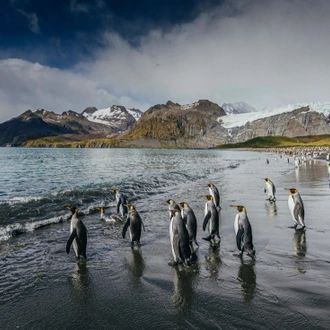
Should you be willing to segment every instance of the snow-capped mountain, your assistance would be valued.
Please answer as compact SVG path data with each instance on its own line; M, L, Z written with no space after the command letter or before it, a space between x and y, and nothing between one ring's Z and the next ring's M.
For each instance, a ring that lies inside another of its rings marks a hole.
M233 103L223 103L222 106L221 106L226 113L227 114L237 114L255 112L256 110L256 109L250 105L245 102L237 102Z
M113 106L106 108L102 109L90 108L85 109L82 113L84 117L90 121L103 124L108 125L115 129L119 132L121 131L125 131L134 125L136 121L138 121L142 113L139 109L127 109L122 106L113 105Z
M330 102L311 102L309 103L303 103L291 104L275 108L266 108L261 111L258 111L246 113L231 113L224 117L219 118L220 121L222 119L223 127L228 128L239 127L244 125L248 122L251 122L260 119L289 112L298 109L305 107L309 107L310 111L314 111L319 113L323 113L327 117L330 113Z

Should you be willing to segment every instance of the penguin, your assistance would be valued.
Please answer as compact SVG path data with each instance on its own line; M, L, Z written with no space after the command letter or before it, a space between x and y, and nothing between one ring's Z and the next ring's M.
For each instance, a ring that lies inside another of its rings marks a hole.
M300 195L297 189L295 188L286 188L284 189L290 191L290 194L288 200L288 204L291 215L294 221L294 226L288 228L292 228L296 229L298 225L301 225L301 229L303 229L307 226L305 226L304 217L304 205Z
M174 266L180 263L184 263L185 265L190 266L191 264L191 250L189 242L189 235L186 227L182 218L180 210L175 209L170 211L172 216L171 217L169 229L171 246L173 258L173 262L170 262L169 265Z
M174 211L176 210L180 212L181 212L181 209L179 205L174 200L170 199L164 202L165 205L168 205L169 213L169 217L170 221L171 219L173 215L174 214L170 211Z
M255 255L255 249L253 244L251 223L250 224L245 207L240 205L231 205L231 207L236 208L238 211L234 221L234 228L236 236L236 241L237 247L240 252L240 257L245 252L254 259Z
M187 229L189 237L189 242L192 253L194 252L193 245L193 241L199 248L199 245L196 239L197 229L197 222L196 217L193 211L190 207L187 202L178 203L178 205L182 208L181 211L181 215Z
M264 178L266 186L266 187L264 191L265 193L267 192L269 198L267 199L271 202L275 202L276 200L275 193L276 195L276 189L274 183L268 178Z
M208 184L209 190L209 194L212 195L213 199L213 202L218 211L222 210L221 209L220 204L220 196L219 192L217 188L214 184L210 183Z
M330 162L328 165L328 175L330 181Z
M213 200L213 196L211 195L205 195L207 196L202 196L207 199L205 206L205 215L203 223L203 231L205 231L207 224L209 224L208 228L209 234L209 236L202 239L209 241L214 240L215 242L215 236L216 236L221 240L219 233L219 215L216 207Z
M71 245L73 245L73 248L75 252L76 257L77 261L81 256L85 259L87 259L86 253L87 241L87 230L84 224L81 219L78 218L78 209L75 207L65 206L72 212L72 216L70 226L70 236L67 242L66 246L66 250L67 254L69 254Z
M130 238L131 242L131 246L134 247L134 242L137 242L137 245L140 246L140 242L142 227L145 232L145 229L144 224L139 214L136 210L134 205L125 205L128 209L128 215L122 231L122 237L125 238L127 229L129 228Z
M127 209L127 200L124 194L118 191L120 190L116 189L115 189L111 191L115 193L115 195L117 204L116 209L117 214L119 214L120 211L122 217L126 217L127 215L128 210Z
M110 214L110 216L106 216L105 213L105 208L103 207L97 209L100 210L101 216L101 220L103 220L107 222L114 223L123 222L123 220L118 214L114 213Z

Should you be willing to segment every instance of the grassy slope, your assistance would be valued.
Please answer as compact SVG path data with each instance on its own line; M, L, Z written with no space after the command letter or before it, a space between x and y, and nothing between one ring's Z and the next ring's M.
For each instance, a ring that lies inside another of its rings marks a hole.
M330 136L326 135L321 135L319 136L310 136L290 138L281 136L273 136L259 137L246 141L242 143L231 144L221 145L217 148L269 148L302 146L330 146Z

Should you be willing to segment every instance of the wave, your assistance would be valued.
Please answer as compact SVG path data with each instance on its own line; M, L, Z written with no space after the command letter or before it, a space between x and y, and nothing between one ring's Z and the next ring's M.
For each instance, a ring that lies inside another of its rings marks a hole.
M15 237L28 232L31 232L37 229L54 224L67 221L70 217L72 215L67 215L69 216L60 216L47 219L30 222L9 224L5 226L0 226L0 241L8 240L10 238Z
M56 192L50 192L44 195L38 196L15 197L10 199L0 201L0 241L8 239L49 225L67 221L71 215L66 206L76 206L79 210L79 214L86 215L97 213L99 207L104 207L111 208L115 211L116 203L114 193L111 192L112 189L119 189L125 193L129 203L137 203L141 202L143 207L144 200L151 200L155 203L161 203L162 200L166 200L168 195L173 192L178 193L181 189L185 191L190 186L188 182L194 182L198 180L203 180L216 173L217 177L220 172L238 167L239 163L231 161L216 167L203 169L203 167L189 167L189 169L178 169L162 170L151 173L135 173L135 175L127 175L127 179L97 184L88 184L74 187L71 189L63 189Z

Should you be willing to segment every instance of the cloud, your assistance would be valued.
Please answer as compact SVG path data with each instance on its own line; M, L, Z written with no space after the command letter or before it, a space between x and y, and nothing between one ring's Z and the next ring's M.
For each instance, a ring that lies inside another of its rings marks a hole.
M138 46L134 46L115 33L104 33L102 37L107 47L101 51L95 50L93 61L77 63L73 71L59 70L19 60L0 61L0 76L8 79L8 83L2 78L0 84L0 110L12 109L12 113L20 113L28 108L34 109L41 107L59 112L71 109L80 111L88 106L105 107L115 104L139 108L144 111L151 105L171 100L182 104L191 103L199 99L208 99L219 104L240 101L245 101L260 110L266 107L271 107L294 103L316 101L329 101L330 51L328 36L330 29L330 2L318 0L307 1L260 1L232 1L202 13L190 23L173 26L171 30L154 29L139 39ZM2 113L0 120L7 115Z
M19 12L28 19L28 26L30 30L34 33L38 34L40 33L40 29L38 21L38 18L36 14L34 13L32 13L26 12L22 10L18 10L18 12Z
M22 6L24 6L28 4L29 3L22 3L18 1L14 0L10 0L10 3L13 8L22 15L27 18L28 22L28 26L31 31L36 34L39 34L40 32L39 21L37 16L36 13L27 11L27 10L22 9Z
M42 108L59 113L70 109L75 111L80 112L89 106L95 106L100 109L115 104L123 104L139 108L150 106L143 103L140 103L124 95L118 97L99 87L97 82L72 72L52 68L18 59L9 59L0 61L0 75L2 79L0 81L0 122L2 122L16 116L28 109L34 110L38 108Z
M282 1L270 2L254 1L247 8L245 1L235 7L220 7L210 12L203 13L190 23L176 26L169 32L164 34L162 30L154 30L141 39L139 47L133 48L124 40L113 34L106 35L109 45L108 50L98 54L95 62L87 65L80 64L86 73L86 77L100 81L118 94L122 93L154 103L164 102L169 99L179 103L192 102L200 98L207 98L220 104L226 102L245 101L260 109L289 103L309 101L325 101L328 96L330 46L328 40L330 4L320 1L290 1Z

